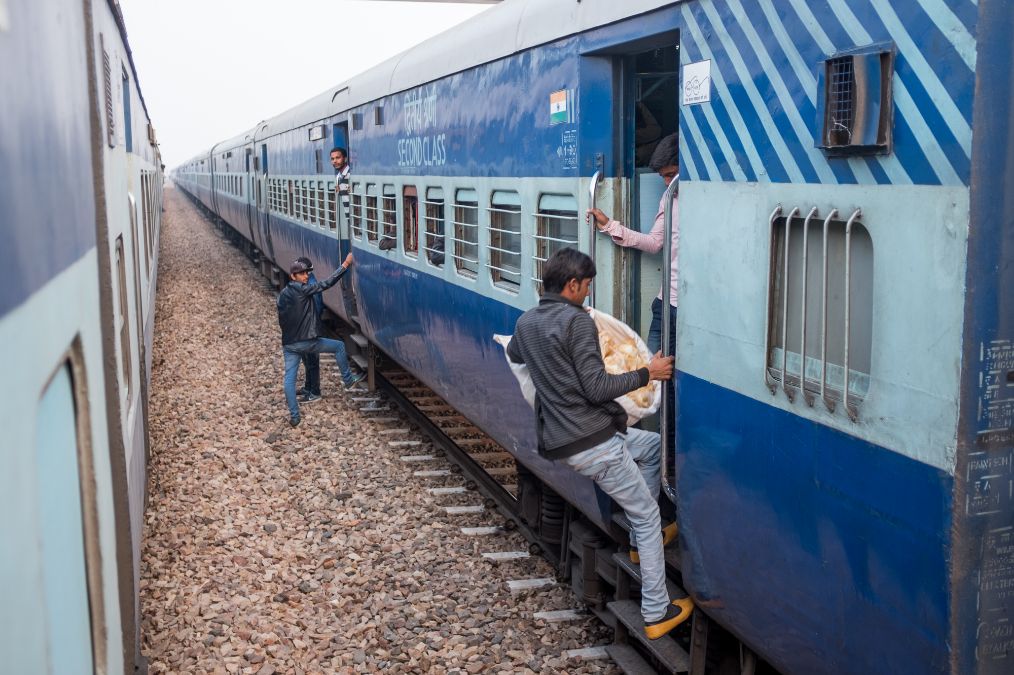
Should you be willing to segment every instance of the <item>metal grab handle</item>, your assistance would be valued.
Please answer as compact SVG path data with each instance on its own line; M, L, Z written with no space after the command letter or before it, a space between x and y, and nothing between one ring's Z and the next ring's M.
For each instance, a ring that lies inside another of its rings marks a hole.
M661 333L661 351L663 356L669 356L670 332L671 280L672 258L673 196L678 188L678 175L667 186L663 199L664 203L663 268ZM668 482L668 460L669 454L668 441L669 437L668 430L670 412L668 402L668 387L673 386L673 380L662 380L661 393L662 393L660 419L661 439L661 473L662 491L674 505L678 499L675 485Z
M783 297L781 341L782 347L781 379L782 387L790 403L794 401L794 393L788 382L787 373L787 362L788 346L787 339L788 317L788 303L790 280L789 260L790 256L791 222L794 217L800 214L800 208L794 207L786 218L785 227L783 262L784 272L783 285L786 290Z
M847 221L845 229L845 290L844 355L843 361L844 373L843 395L842 399L849 418L854 422L858 420L858 409L848 402L850 370L850 316L851 312L850 301L851 261L851 235L853 223L861 216L861 209L856 209Z
M597 196L597 189L598 185L601 180L601 171L596 171L591 178L589 184L589 208L595 208ZM594 263L596 260L596 238L597 226L594 217L590 217L590 222L591 226L589 242L589 254ZM595 307L595 279L593 279L589 287L589 306Z
M806 358L807 316L808 264L808 233L810 222L819 212L815 205L806 216L803 226L803 276L801 306L800 383L800 390L808 406L812 407L815 401L813 394L806 390ZM787 348L787 344L782 346Z
M822 305L821 357L821 372L820 395L829 412L833 413L835 409L835 402L826 394L827 348L827 312L828 290L828 235L830 222L838 213L837 209L833 209L824 220L823 227L823 234L822 253L823 257L822 268L822 292L823 296Z
M763 371L766 385L772 395L776 394L777 388L777 384L770 374L768 359L770 358L771 350L771 333L770 319L771 311L765 312L765 327L764 334L765 338ZM782 214L782 206L778 205L772 212L769 218L769 238L772 245L771 256L771 272L769 275L769 279L765 306L770 308L771 302L772 288L774 284L774 252L773 248L774 238L774 226L775 220Z

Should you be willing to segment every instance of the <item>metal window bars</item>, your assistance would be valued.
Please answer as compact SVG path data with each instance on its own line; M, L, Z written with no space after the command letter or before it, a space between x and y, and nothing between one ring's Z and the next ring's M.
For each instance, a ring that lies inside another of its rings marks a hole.
M325 184L326 202L326 207L328 215L328 222L331 230L337 230L337 205L335 187L334 181L329 181Z
M493 283L505 285L514 290L521 284L521 206L495 204L487 208L490 220L488 239L489 258L488 265Z
M384 186L383 193L381 200L381 219L383 227L380 236L381 240L391 240L393 243L396 239L397 225L396 196L393 186Z
M320 227L324 229L334 229L331 217L331 212L327 208L326 199L323 181L317 181L316 185L317 187L316 191L318 219Z
M457 271L463 275L473 277L478 274L478 204L474 202L456 202L454 206L453 233L450 239L453 243L453 257Z
M432 264L440 267L444 262L435 262L436 258L445 254L444 233L444 200L428 199L422 202L424 209L424 221L425 233L423 245L427 260ZM439 242L439 248L436 247Z
M795 402L795 393L800 392L808 406L812 407L818 395L829 412L835 412L838 402L844 402L845 412L854 423L858 418L858 407L869 390L869 374L854 370L851 353L853 300L852 293L854 256L853 247L853 231L862 214L861 209L855 209L842 227L837 209L832 209L822 221L820 253L820 359L807 356L809 313L816 301L811 297L809 232L811 223L818 218L818 208L812 207L804 217L796 206L781 220L784 208L780 205L770 213L769 226L771 247L765 332L764 381L773 396L780 387L790 402ZM829 310L832 284L834 280L829 244L837 237L835 230L839 231L843 239L844 261L838 273L843 283L844 301L833 317ZM840 365L829 359L829 324L841 327L840 339L843 346ZM794 264L791 256L793 219L802 220L801 264ZM799 321L799 350L795 354L790 348L790 324L797 316ZM795 275L800 275L798 310L794 316L789 295ZM778 344L772 344L777 332Z
M379 227L376 189L373 184L368 184L366 189L365 202L364 226L367 240L371 242L376 242L378 237Z
M350 203L352 236L357 239L362 239L363 219L363 210L364 206L363 201L362 185L354 182L351 186Z
M535 213L536 221L536 232L533 237L535 249L534 260L534 273L531 279L541 287L543 264L558 250L569 246L578 247L578 216L576 211L539 211Z

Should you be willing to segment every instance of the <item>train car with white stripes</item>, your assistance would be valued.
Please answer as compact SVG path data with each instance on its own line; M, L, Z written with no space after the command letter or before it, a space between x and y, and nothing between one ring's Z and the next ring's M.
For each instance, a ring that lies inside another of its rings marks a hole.
M364 73L180 167L180 183L204 203L238 202L226 222L277 269L305 254L327 275L350 249L357 256L351 288L326 293L329 308L515 454L519 464L576 509L574 519L614 536L611 504L588 483L536 455L532 417L491 335L511 332L517 317L538 301L541 262L559 246L573 245L597 258L594 303L646 334L649 304L660 284L662 259L618 248L586 224L584 211L596 205L636 229L650 230L664 185L643 163L652 138L679 133L677 386L676 445L666 460L673 469L682 582L697 602L694 633L712 621L772 669L787 673L1004 673L1014 661L1014 268L1013 3L1009 0L781 0L509 1ZM349 147L353 173L350 219L336 206L328 150ZM715 660L697 646L688 663L643 653L655 666L700 672ZM236 174L246 193L221 195L215 185L221 173Z
M0 649L5 673L132 673L144 663L140 656L138 586L147 472L147 390L150 372L162 189L162 161L129 49L122 15L116 2L14 0L0 3L0 84L4 96L0 126L0 261L7 280L0 287L0 365L2 375L0 501L3 523L0 527Z

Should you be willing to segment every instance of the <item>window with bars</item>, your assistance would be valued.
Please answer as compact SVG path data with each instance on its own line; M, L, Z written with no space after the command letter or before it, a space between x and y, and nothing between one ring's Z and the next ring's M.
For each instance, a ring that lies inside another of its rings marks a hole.
M488 208L490 225L488 231L489 267L492 283L516 292L520 286L521 274L521 205L519 193L512 191L494 191Z
M332 181L328 181L325 185L326 201L326 205L328 217L328 223L331 230L336 230L337 226L336 197L335 183Z
M402 188L403 200L403 249L406 254L412 257L418 256L418 193L416 187L407 185Z
M364 223L367 240L371 242L376 242L378 237L379 229L377 188L376 184L371 183L366 185L365 200L365 212Z
M352 236L357 239L362 239L363 217L363 202L362 183L352 183L351 187L350 204L352 227Z
M115 262L117 273L118 297L117 314L115 318L120 343L121 363L121 373L125 397L129 399L132 380L132 360L127 293L126 264L123 236L119 235L115 241ZM128 204L132 214L133 212L133 204Z
M381 210L381 219L382 225L381 240L379 244L380 248L386 250L392 248L396 245L397 227L396 190L394 184L384 184L382 189Z
M455 194L453 227L454 231L454 251L453 256L456 269L460 274L474 278L477 276L479 263L478 258L478 203L477 194L474 189L458 189Z
M534 268L533 281L537 284L540 294L542 289L542 269L545 261L561 248L578 246L578 219L576 199L572 195L542 194L539 199L538 210L536 214L536 233L534 237Z
M294 181L290 180L288 181L287 198L287 215L291 217L295 214L295 204L294 185Z
M425 223L425 236L423 244L428 262L438 267L442 267L445 259L444 208L444 196L443 189L438 187L431 187L426 190L424 203Z
M873 285L873 242L857 210L845 221L835 210L823 218L814 207L805 217L796 207L786 217L777 209L771 220L771 261L768 296L768 332L766 339L765 381L773 393L780 387L791 401L799 392L810 406L818 395L832 412L844 400L846 413L855 421L858 407L869 391L871 366Z

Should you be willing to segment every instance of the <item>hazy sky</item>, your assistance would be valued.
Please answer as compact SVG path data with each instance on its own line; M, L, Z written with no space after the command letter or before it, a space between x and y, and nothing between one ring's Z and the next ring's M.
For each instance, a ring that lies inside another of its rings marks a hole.
M491 5L371 0L120 0L142 93L155 128L166 167L170 169L221 140L229 138L422 41L489 8Z

